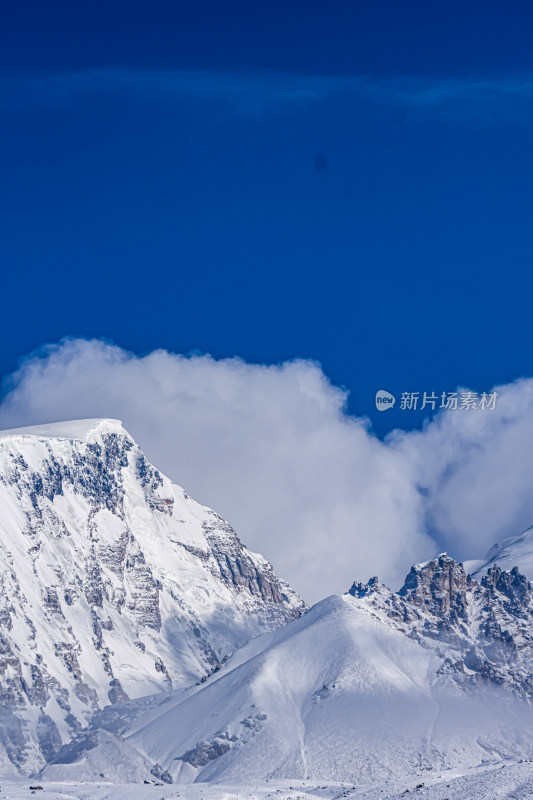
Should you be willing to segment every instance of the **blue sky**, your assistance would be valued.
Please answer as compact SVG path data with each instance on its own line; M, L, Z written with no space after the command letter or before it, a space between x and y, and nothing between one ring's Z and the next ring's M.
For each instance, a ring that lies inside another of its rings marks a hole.
M298 357L317 359L332 382L350 389L350 410L370 416L377 432L420 425L421 415L394 410L379 416L374 405L375 391L450 391L461 385L480 391L531 374L531 336L533 51L530 40L533 11L526 3L246 3L24 3L4 9L0 43L1 260L3 265L0 373L11 373L22 355L65 336L104 337L140 355L158 347L181 353L196 351L268 364Z

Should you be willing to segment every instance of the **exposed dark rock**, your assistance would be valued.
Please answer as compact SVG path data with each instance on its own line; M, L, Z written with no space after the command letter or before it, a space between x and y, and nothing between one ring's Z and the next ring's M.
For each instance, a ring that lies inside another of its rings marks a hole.
M218 758L223 755L231 749L233 743L237 741L239 737L229 735L228 731L220 731L212 740L200 742L192 749L191 749L178 758L190 764L194 767L201 767Z
M39 719L37 727L37 733L39 745L44 759L48 762L53 759L55 755L61 747L62 743L61 737L57 726L50 716L43 713Z
M114 704L128 700L130 699L124 690L123 690L119 680L115 678L110 681L108 695L111 704Z
M167 784L172 784L173 780L172 776L168 771L163 769L157 762L150 771L153 776Z

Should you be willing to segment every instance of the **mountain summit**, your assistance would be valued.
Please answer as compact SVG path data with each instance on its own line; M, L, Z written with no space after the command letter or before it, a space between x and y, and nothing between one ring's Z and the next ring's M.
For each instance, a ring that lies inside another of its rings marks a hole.
M201 505L152 466L118 420L100 419L67 422L0 432L0 696L0 767L2 774L35 771L85 726L93 713L108 704L193 684L220 668L226 659L246 642L301 615L307 607L294 591L275 575L268 561L244 547L231 527L213 511Z

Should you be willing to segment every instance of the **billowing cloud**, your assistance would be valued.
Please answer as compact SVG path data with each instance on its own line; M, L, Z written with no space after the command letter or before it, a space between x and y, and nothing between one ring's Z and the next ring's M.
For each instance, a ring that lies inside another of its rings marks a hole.
M493 411L453 411L438 416L420 432L395 432L388 440L389 445L401 453L409 464L416 482L425 498L426 529L433 531L443 547L462 558L482 556L484 550L505 536L518 534L533 523L533 448L533 379L522 379L508 385L496 387L498 397Z
M73 418L104 416L119 418L159 468L230 521L248 546L265 554L306 598L316 599L334 591L345 591L354 578L367 578L377 570L388 579L399 582L411 562L422 554L431 555L436 547L422 532L419 497L401 457L369 433L364 422L345 414L345 393L330 383L316 363L297 360L277 366L254 365L235 359L217 361L208 356L185 357L158 350L140 358L102 341L70 340L26 360L15 377L0 409L0 428Z
M345 591L354 578L362 580L375 574L396 587L413 561L429 558L444 547L459 558L480 556L501 534L517 533L533 520L533 497L529 487L532 471L533 381L524 380L500 389L495 411L450 411L437 417L420 432L395 432L384 443L372 434L366 421L346 413L346 392L332 385L316 362L299 360L276 365L249 364L239 359L216 360L208 356L182 356L162 350L140 357L104 341L71 339L29 357L8 381L0 411L0 428L79 418L103 416L119 418L156 465L198 499L228 519L248 546L266 555L280 572L311 602L333 592Z

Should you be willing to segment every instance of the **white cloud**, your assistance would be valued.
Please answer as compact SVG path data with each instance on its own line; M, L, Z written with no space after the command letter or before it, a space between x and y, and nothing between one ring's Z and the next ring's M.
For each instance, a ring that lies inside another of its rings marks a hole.
M85 417L106 416L119 418L159 468L230 521L247 545L265 554L308 601L346 590L353 579L365 580L375 573L396 588L413 561L426 559L445 547L459 558L480 556L502 534L517 533L533 520L533 498L530 488L533 457L529 444L533 439L533 381L522 381L498 389L500 396L495 412L451 412L437 418L421 432L396 432L383 444L369 430L365 421L346 414L344 392L330 383L317 363L300 360L273 366L250 364L238 359L215 360L208 356L185 357L159 350L140 358L106 342L74 339L46 349L24 361L19 371L11 378L0 411L0 428Z
M463 412L457 411L438 416L421 432L396 433L389 438L389 444L402 453L414 472L415 480L425 494L427 527L434 530L441 543L460 558L479 557L494 543L505 536L517 534L533 523L533 447L533 379L522 379L508 385L496 387L499 396L494 411Z
M306 598L317 599L335 591L346 591L354 578L365 579L378 570L382 576L398 584L412 561L422 553L429 556L436 548L422 532L419 496L401 458L368 432L364 422L345 415L345 393L330 383L315 362L296 361L276 366L253 365L237 359L217 361L208 356L183 357L160 350L140 358L102 341L69 340L25 361L0 409L0 428L73 418L108 416L120 418L156 465L188 490L197 499L209 505L228 519L248 546L265 554Z

